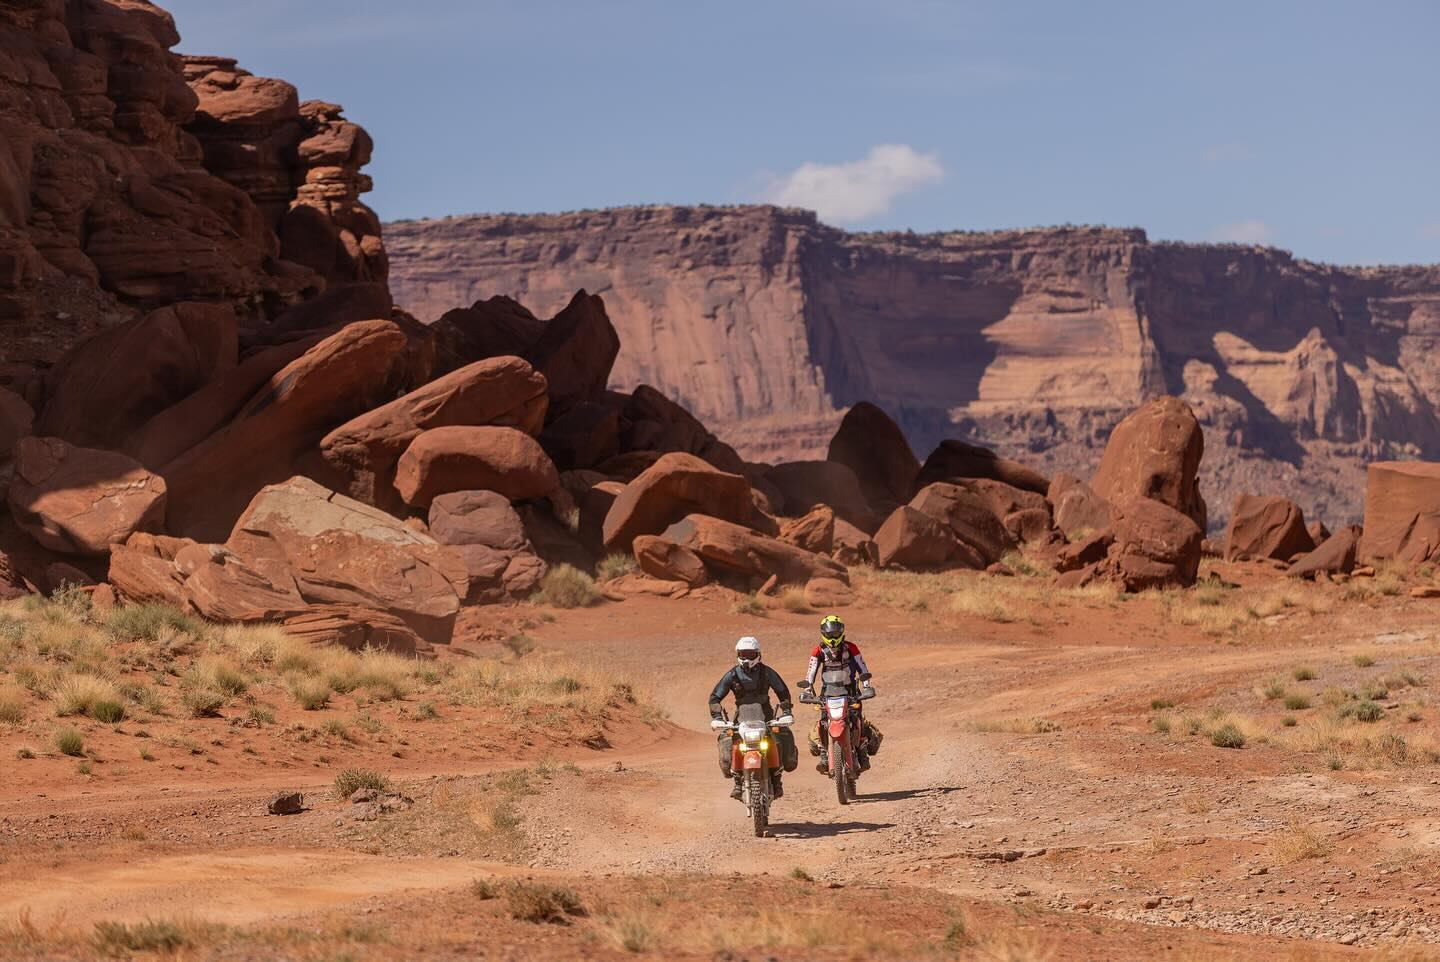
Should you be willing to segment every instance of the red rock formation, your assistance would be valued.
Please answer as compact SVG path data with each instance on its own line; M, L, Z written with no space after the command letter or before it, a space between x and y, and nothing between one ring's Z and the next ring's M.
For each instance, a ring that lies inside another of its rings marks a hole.
M1361 463L1376 456L1440 455L1440 268L1343 269L1308 263L1271 249L1154 243L1138 230L1075 228L977 233L850 235L820 224L808 212L761 207L719 208L646 207L559 215L467 217L389 225L387 232L396 300L425 320L491 295L515 295L543 316L562 307L577 286L601 290L624 345L611 382L622 389L644 382L679 400L753 462L821 457L841 409L871 400L897 419L918 451L949 437L973 439L1046 474L1092 475L1109 429L1127 412L1157 394L1184 396L1201 420L1210 454L1202 487L1220 526L1236 494L1253 489L1293 492L1307 514L1339 521L1359 520Z
M1367 561L1396 560L1414 563L1440 560L1440 462L1379 462L1369 466L1365 502L1364 530L1360 548L1360 556Z
M1233 508L1225 539L1225 558L1233 560L1238 558L1267 559L1288 561L1297 555L1310 552L1316 547L1305 524L1303 513L1295 503L1286 498L1240 495Z
M235 308L243 331L258 329L289 307L335 283L356 280L386 281L386 266L377 219L353 198L369 184L358 169L368 158L368 137L326 105L300 107L290 85L251 76L217 60L205 69L170 52L179 37L169 13L141 0L28 0L0 6L0 339L7 368L0 376L34 405L40 401L34 366L54 362L86 337L151 309L186 301L223 302ZM316 244L291 242L288 221L301 206L346 255L313 256ZM224 138L242 127L246 136Z

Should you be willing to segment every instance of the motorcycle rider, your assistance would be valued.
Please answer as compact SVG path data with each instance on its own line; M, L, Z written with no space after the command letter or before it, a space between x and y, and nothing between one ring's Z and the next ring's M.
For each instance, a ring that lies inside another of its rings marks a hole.
M858 645L845 639L845 624L838 616L831 614L822 619L820 628L821 640L812 651L802 688L808 693L813 693L814 682L822 670L846 669L850 674L852 687L858 695L860 689L868 689L871 684L871 675ZM856 748L856 755L862 771L869 769L869 755L877 753L883 736L877 727L863 718L863 703L857 702L861 716L861 723L865 738ZM820 717L809 735L810 754L821 758L816 767L819 772L829 775L828 759L821 746L824 711L822 706Z
M772 691L777 695L779 715L792 714L791 692L779 673L761 661L761 648L758 639L748 635L739 639L735 647L736 664L716 683L709 700L709 710L713 719L722 719L724 715L721 704L727 693L734 696L736 708L748 704L763 705L765 720L775 717L768 694ZM731 797L738 800L743 798L743 772L732 772L731 760L733 735L723 732L718 737L720 768L724 777L733 777L734 785ZM786 727L775 733L784 771L794 771L798 766L798 753L792 732ZM777 800L784 795L780 770L773 771L773 795Z

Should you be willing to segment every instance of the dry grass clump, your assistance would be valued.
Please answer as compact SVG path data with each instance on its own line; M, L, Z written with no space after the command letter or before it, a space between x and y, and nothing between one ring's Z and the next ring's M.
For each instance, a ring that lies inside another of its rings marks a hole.
M971 578L971 583L954 591L950 596L950 607L953 611L997 623L1010 623L1019 620L1020 616L1015 607L1000 591L995 590L992 582Z
M1320 858L1328 854L1333 847L1328 840L1312 827L1297 819L1290 822L1287 829L1271 840L1269 844L1271 855L1282 864L1287 864L1308 859Z
M87 674L74 674L66 677L56 686L51 695L56 715L61 716L85 715L99 721L111 723L123 720L125 714L124 697L115 683L105 678Z
M798 586L789 586L782 590L778 597L779 604L784 610L792 612L805 612L809 610L809 606L806 600L804 589Z
M72 757L81 757L84 753L84 742L82 734L71 725L57 730L54 740L57 750L63 754Z
M599 599L600 592L591 576L568 564L561 564L548 569L533 600L559 608L570 609L589 606Z
M1162 609L1169 620L1180 625L1199 628L1207 634L1224 635L1282 614L1319 614L1331 610L1332 602L1322 595L1291 586L1244 589L1227 588L1214 584L1201 583L1189 591L1175 591L1162 593Z
M968 727L973 731L984 733L1047 734L1061 731L1061 725L1045 718L1027 718L989 719L970 722Z
M875 605L916 612L950 610L1001 623L1023 620L1037 622L1042 615L1073 605L1088 607L1118 607L1124 592L1116 585L1104 583L1071 589L1057 589L1050 574L1037 563L1026 561L1026 570L1034 573L1013 578L989 576L969 571L916 572L858 567L852 570L852 583L861 598Z
M731 608L732 613L755 617L763 617L767 610L764 604L756 594L752 592L738 598Z
M9 685L0 688L0 724L18 724L24 721L26 714L27 697L23 689Z
M639 566L632 555L621 553L612 553L601 559L596 566L596 580L603 583L637 571Z
M562 659L554 658L507 662L475 660L459 667L440 684L452 705L491 706L514 712L527 712L537 709L560 709L598 720L603 719L611 710L624 705L636 705L642 702L629 684Z
M384 775L369 769L347 769L340 772L335 779L335 793L338 798L347 799L357 791L363 789L372 789L376 791L385 792L390 790L390 782Z
M524 882L516 882L507 886L505 895L507 908L512 918L537 924L543 923L569 925L573 916L583 916L587 914L580 896L572 890L563 887Z

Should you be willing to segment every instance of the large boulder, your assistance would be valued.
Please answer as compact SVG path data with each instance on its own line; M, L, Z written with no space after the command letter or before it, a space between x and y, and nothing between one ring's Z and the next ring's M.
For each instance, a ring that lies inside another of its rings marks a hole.
M879 566L879 553L877 544L869 534L838 517L834 522L833 545L831 555L836 561L848 567L860 565Z
M581 402L551 420L540 434L541 445L560 471L589 469L619 454L620 410L613 405L591 402Z
M365 321L348 326L323 340L276 373L222 428L163 467L170 494L169 526L172 531L209 542L221 539L256 492L268 484L277 484L296 474L296 463L327 431L391 395L402 378L406 335L391 321Z
M911 501L909 506L945 524L958 540L971 548L984 562L983 567L998 561L1007 553L1017 547L1018 542L997 514L993 488L976 480L964 480L954 483L937 482L924 487Z
M335 428L320 441L320 454L339 478L347 495L369 504L398 511L401 499L393 487L395 467L407 448L422 432L440 427L492 425L514 427L531 435L539 434L547 407L545 378L518 357L499 357L479 361L451 372L385 405L372 409Z
M891 514L876 533L875 540L880 566L892 566L915 570L940 567L950 563L974 569L984 569L988 563L975 549L959 540L946 522L909 505L902 505Z
M185 576L176 565L175 560L180 551L196 543L190 540L160 537L141 532L131 536L123 543L112 546L109 563L108 581L122 599L135 603L160 603L187 611L191 605L185 591Z
M990 449L956 440L945 440L931 453L922 466L914 482L914 491L936 482L950 482L968 479L989 479L1044 496L1049 489L1049 479L1025 465L998 456Z
M112 448L152 417L235 366L238 355L238 328L233 308L223 304L182 303L162 308L133 321L106 330L72 350L50 374L47 400L37 429L40 434L63 438L77 445Z
M280 371L302 356L332 332L310 334L293 341L258 350L181 400L154 415L123 441L120 449L149 467L160 468L181 456L219 430Z
M30 405L20 396L14 392L0 387L0 462L9 460L12 456L15 445L21 438L29 436L33 433L34 412Z
M1113 505L1113 542L1102 565L1106 576L1121 583L1127 591L1141 591L1149 588L1188 587L1195 583L1201 558L1202 533L1192 519L1166 504L1149 498L1132 498Z
M603 542L607 552L629 552L636 535L661 533L670 525L689 514L707 515L734 522L748 523L754 512L749 485L744 477L719 470L696 456L677 452L665 455L626 486L610 508L603 525Z
M639 567L645 574L661 580L682 582L691 587L698 587L708 582L708 572L701 557L689 549L655 535L640 535L633 542L633 553Z
M448 492L480 489L497 492L514 501L545 497L559 486L559 474L535 438L515 428L487 426L450 426L430 429L416 436L399 460L396 468L395 487L406 503L412 506L427 507L436 496Z
M547 323L539 338L523 355L546 378L549 388L551 418L566 414L581 403L597 400L603 395L620 348L619 338L606 312L603 300L582 290L578 291L564 309Z
M1054 525L1070 540L1076 540L1077 536L1088 536L1108 528L1111 522L1109 504L1089 484L1070 474L1063 473L1055 475L1045 496L1051 507Z
M766 480L781 493L782 504L777 507L780 513L796 518L820 504L831 506L835 515L868 532L873 532L879 523L862 491L855 473L846 465L830 461L807 461L777 464L766 473Z
M779 538L813 553L830 554L834 547L836 520L835 513L828 505L820 504L813 508L802 517L789 520L780 525Z
M650 386L641 384L624 402L621 427L621 448L623 452L642 451L679 452L693 454L722 471L744 475L745 463L730 446L720 441L710 432L686 409Z
M1333 534L1314 549L1290 565L1288 575L1301 578L1314 578L1319 575L1343 574L1347 575L1355 570L1363 530L1358 526L1350 525Z
M739 524L699 514L691 514L667 528L662 538L687 548L699 555L712 570L746 578L758 584L775 575L780 584L805 584L813 578L831 578L848 584L848 573L843 566L827 557L819 556L774 538L759 534Z
M467 308L456 308L445 313L431 327L436 339L437 355L437 375L444 375L477 361L507 355L520 356L539 339L545 328L545 323L516 301L506 296L496 296L484 301L480 301Z
M280 563L289 567L300 595L308 605L336 605L351 609L385 611L402 621L419 639L431 644L449 642L462 595L468 591L469 576L458 556L429 536L372 507L326 489L305 478L293 478L283 484L266 487L254 499L237 522L225 546L259 571Z
M1296 555L1311 551L1315 547L1305 523L1303 512L1298 505L1286 498L1241 494L1235 499L1226 533L1224 555L1227 560L1247 559L1268 559L1288 561Z
M470 604L481 604L526 597L537 588L547 569L530 542L520 517L504 495L491 491L460 491L438 495L429 505L429 533L441 544L451 546L463 561L468 575L468 589L464 600Z
M1207 528L1207 509L1199 491L1198 472L1204 449L1204 439L1200 424L1189 406L1178 398L1167 396L1150 401L1127 416L1116 426L1108 441L1099 467L1091 483L1094 491L1112 505L1136 497L1150 498L1174 508L1192 519L1203 532Z
M869 402L858 402L847 411L828 447L827 460L848 466L855 475L867 500L875 507L888 510L911 498L921 466L900 428L883 410Z
M986 496L994 514L1018 544L1044 544L1062 540L1054 526L1049 502L1044 495L1020 488L995 479L982 478L965 481L964 485Z
M1397 560L1412 563L1440 561L1440 501L1440 463L1414 461L1373 463L1368 467L1363 533L1359 554L1364 561Z
M167 493L166 481L127 456L115 452L73 446L57 437L29 437L21 439L14 447L14 475L6 498L16 523L45 548L70 555L106 556L112 544L125 542L134 532L161 530L166 519Z

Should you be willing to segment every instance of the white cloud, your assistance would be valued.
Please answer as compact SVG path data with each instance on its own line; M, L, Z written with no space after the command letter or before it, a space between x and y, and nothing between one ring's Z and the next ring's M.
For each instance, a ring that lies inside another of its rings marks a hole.
M861 160L831 165L807 162L791 173L773 181L763 193L763 200L783 206L796 206L815 210L822 220L835 223L863 221L888 212L897 196L943 180L944 172L937 153L920 153L908 145L876 145Z
M1249 220L1220 226L1210 232L1210 239L1214 241L1247 244L1263 244L1272 240L1275 234L1274 229L1262 220Z

